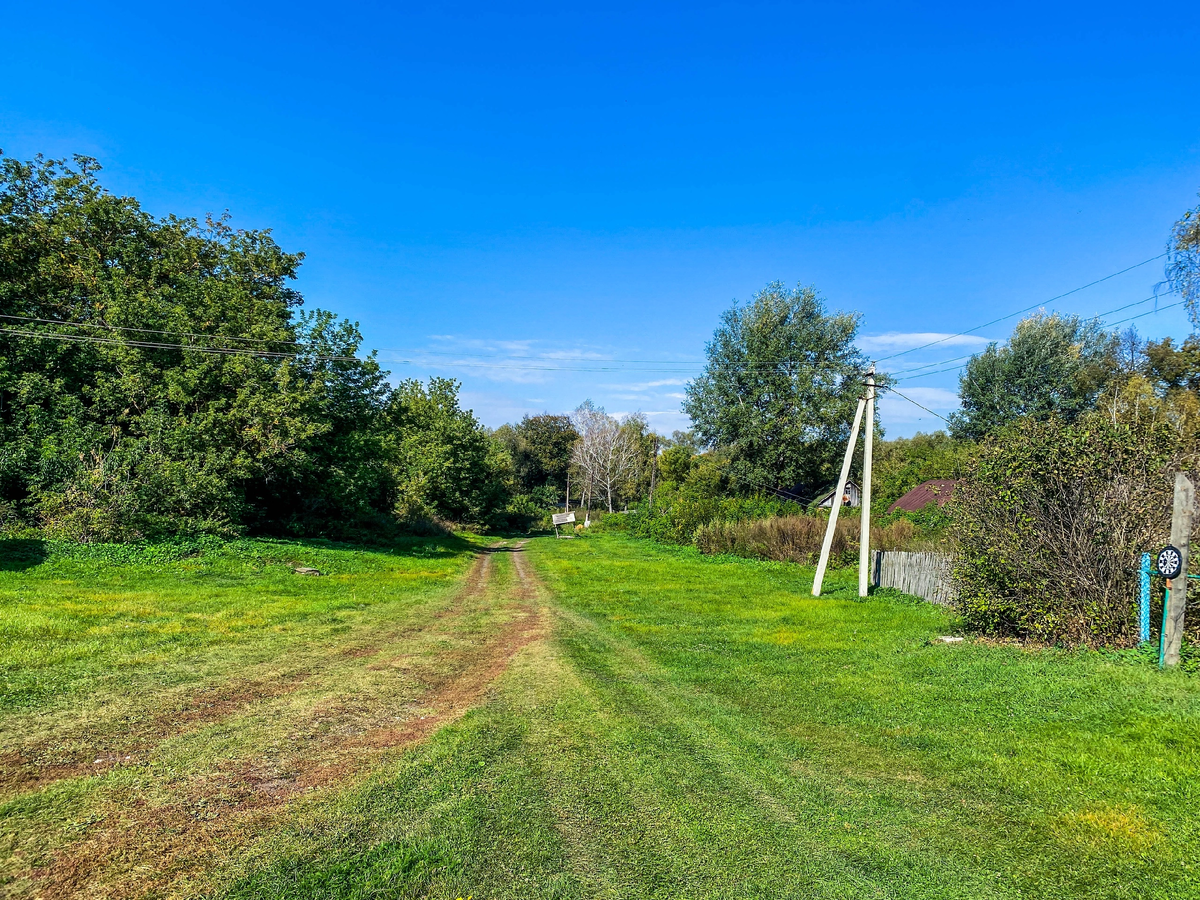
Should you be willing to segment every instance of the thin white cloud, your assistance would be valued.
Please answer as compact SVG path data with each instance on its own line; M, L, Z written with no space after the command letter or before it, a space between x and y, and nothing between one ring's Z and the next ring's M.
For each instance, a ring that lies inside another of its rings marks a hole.
M535 342L531 340L492 340L469 338L452 335L430 335L429 340L437 342L440 348L451 347L458 351L473 350L483 350L491 352L522 353L529 351L533 346Z
M602 386L609 389L639 392L645 392L650 391L655 388L669 386L681 386L687 384L687 379L672 378L646 382L632 383L609 384Z
M611 359L613 355L588 350L575 349L571 350L563 350L542 352L537 354L538 358L550 360L606 361Z
M940 347L955 347L959 346L980 347L990 343L993 339L975 335L955 335L946 333L926 332L889 332L877 335L866 335L859 338L858 343L860 349L868 351L879 350L894 350L911 349L935 342Z
M393 354L381 354L380 361L385 365L404 367L394 374L401 377L410 377L404 369L446 374L458 378L468 375L496 382L520 384L543 384L551 381L558 372L522 365L520 360L500 358L481 360L479 358L419 355L391 358Z
M408 365L430 372L451 374L457 377L471 376L499 383L526 384L545 384L565 375L573 368L571 361L584 365L589 362L604 362L612 356L588 347L559 347L545 349L541 340L493 340L442 334L428 336L426 346L409 350L386 350L381 352L381 361L395 365Z
M649 411L643 410L636 410L632 411L622 411L609 413L619 419L635 413L649 418L664 417L676 417L686 421L687 417L678 410Z
M533 339L507 340L471 338L454 335L430 335L428 339L438 346L423 348L427 353L445 353L447 347L464 354L468 351L481 351L490 355L510 355L530 358L533 362L538 360L557 361L568 360L591 361L606 361L612 358L612 354L585 347L574 347L547 349L539 347L545 342ZM418 355L422 350L414 350Z

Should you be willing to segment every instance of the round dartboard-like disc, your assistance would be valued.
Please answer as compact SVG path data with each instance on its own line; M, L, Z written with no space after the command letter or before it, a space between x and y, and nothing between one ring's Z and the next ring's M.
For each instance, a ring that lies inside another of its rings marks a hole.
M1171 579L1178 577L1182 569L1182 555L1178 549L1173 546L1169 545L1158 553L1156 562L1158 572L1166 578Z

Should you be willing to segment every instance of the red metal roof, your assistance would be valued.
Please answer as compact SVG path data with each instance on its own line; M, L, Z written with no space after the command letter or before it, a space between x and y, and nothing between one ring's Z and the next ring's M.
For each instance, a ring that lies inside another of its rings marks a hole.
M897 510L918 511L931 503L935 503L940 507L951 497L958 481L947 479L933 479L925 482L913 488L892 504L888 509L889 513Z

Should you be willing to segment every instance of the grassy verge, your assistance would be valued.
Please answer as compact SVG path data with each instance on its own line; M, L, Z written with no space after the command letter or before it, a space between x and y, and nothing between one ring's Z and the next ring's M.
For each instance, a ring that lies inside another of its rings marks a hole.
M275 658L288 648L350 632L371 621L371 610L401 602L416 606L448 590L470 560L471 545L464 540L409 539L389 551L341 547L329 543L258 540L132 547L115 545L81 546L26 540L0 542L0 711L49 711L65 705L76 712L82 702L112 703L117 697L233 672L257 661ZM317 567L323 578L296 576L295 566Z
M316 543L253 541L195 547L75 548L21 543L0 546L0 674L0 836L0 894L54 896L191 895L225 867L234 866L282 820L337 795L443 722L455 719L493 663L495 640L511 633L512 609L484 583L487 572L508 570L466 540L417 539L374 551ZM295 575L297 565L317 568L321 576Z
M569 542L541 541L530 547L553 611L554 638L526 648L485 704L354 791L279 830L255 867L226 888L229 897L812 897L816 898L1179 897L1199 895L1200 685L1183 674L1159 672L1135 657L1024 650L978 642L930 643L955 627L946 612L896 595L857 600L849 573L834 575L828 597L812 599L807 569L695 554L611 535Z

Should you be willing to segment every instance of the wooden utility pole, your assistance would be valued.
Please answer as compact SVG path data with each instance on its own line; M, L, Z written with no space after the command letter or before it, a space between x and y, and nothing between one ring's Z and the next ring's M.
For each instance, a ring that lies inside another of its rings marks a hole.
M866 398L861 398L858 403L838 482L832 498L832 503L826 531L812 589L812 596L820 596L823 581L836 528L836 522L841 504L866 403Z
M868 369L865 417L863 475L861 490L859 581L859 597L868 597L870 560L871 489L875 393L874 364Z
M1192 527L1195 499L1195 487L1185 473L1177 472L1175 476L1174 495L1171 535L1171 544L1179 551L1181 558L1181 570L1176 578L1168 580L1168 594L1164 607L1160 663L1162 667L1175 666L1179 661L1185 615L1187 583L1189 539Z

